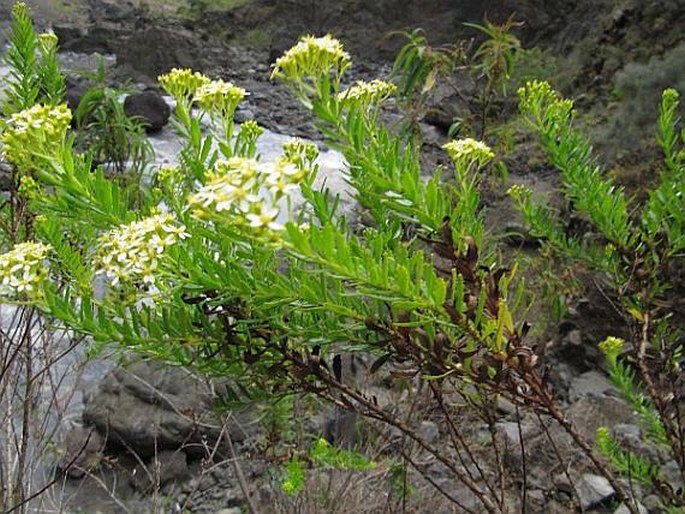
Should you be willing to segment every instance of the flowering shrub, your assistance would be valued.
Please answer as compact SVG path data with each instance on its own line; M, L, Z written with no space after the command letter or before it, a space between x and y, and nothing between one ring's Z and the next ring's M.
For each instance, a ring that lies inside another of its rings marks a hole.
M615 385L642 421L646 440L668 450L678 467L681 477L685 477L685 433L680 418L680 393L675 393L674 384L680 384L685 341L675 317L674 305L669 305L669 291L678 289L678 274L673 271L685 248L685 134L679 130L678 108L679 96L675 90L665 90L661 101L657 140L663 151L664 160L656 186L642 205L638 205L610 178L606 177L592 155L590 143L573 126L575 114L572 102L561 98L547 83L531 82L519 90L520 108L531 126L539 133L542 145L560 172L564 194L572 209L583 215L602 237L587 241L567 235L557 215L550 206L535 201L530 191L520 187L512 188L510 192L535 236L560 259L584 263L592 270L600 273L617 298L614 308L624 317L630 341L609 337L598 345L605 356L610 377ZM654 486L668 503L681 508L685 502L680 494L664 486L663 478L651 456L643 457L622 450L605 427L598 431L598 447L617 471Z
M134 203L120 184L77 155L63 137L36 174L30 207L40 215L34 229L45 249L20 258L16 246L2 257L10 293L39 290L33 298L43 311L102 344L111 343L217 375L230 375L244 392L254 398L270 398L286 390L316 394L340 407L395 427L444 466L471 492L484 512L506 512L519 486L501 472L483 472L464 438L451 397L459 398L487 419L494 435L492 405L499 395L556 419L634 513L628 492L560 410L538 357L526 340L526 324L517 319L525 305L524 289L516 275L518 266L504 267L497 262L494 242L486 232L478 185L495 153L483 142L467 139L445 143L455 178L447 182L441 167L426 178L419 164L419 146L410 134L396 134L378 122L381 106L397 91L384 81L359 82L341 91L343 75L352 62L340 43L331 37L305 37L276 62L272 77L284 82L304 105L310 106L328 143L341 150L347 162L344 174L369 222L363 226L352 226L330 190L313 187L318 170L316 146L297 140L288 143L275 163L260 162L254 146L262 131L254 121L234 126L234 110L247 93L239 87L187 70L173 70L158 79L176 101L176 126L186 141L177 166L160 169ZM622 192L603 179L587 156L589 151L566 125L573 118L572 105L538 82L521 92L523 110L538 124L555 163L564 170L569 195L607 235L608 245L587 257L614 271L629 255L647 261L646 254L628 254L636 240ZM375 357L370 370L404 373L423 383L433 410L449 430L449 450L406 425L400 415L346 382L336 349L342 344ZM555 232L557 225L524 189L514 188L512 192L537 235L579 249ZM126 294L93 295L91 284L95 268ZM654 214L669 208L661 197L680 198L673 180L649 201ZM51 246L51 280L44 280L37 265L46 255ZM40 142L55 131L43 122L30 134ZM221 130L203 134L199 120L206 115ZM491 451L500 471L501 442L493 435ZM298 189L305 205L294 212L289 195ZM633 316L648 320L651 313L642 302ZM672 174L682 173L682 158L672 155ZM663 133L663 146L675 149L672 134ZM155 292L155 303L134 301ZM661 227L681 240L675 227ZM300 482L300 466L291 465Z

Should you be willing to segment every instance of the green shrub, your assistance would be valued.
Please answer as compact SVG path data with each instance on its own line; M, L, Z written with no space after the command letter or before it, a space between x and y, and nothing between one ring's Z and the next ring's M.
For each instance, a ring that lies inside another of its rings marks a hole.
M482 511L507 512L522 486L503 471L502 443L495 434L493 406L498 395L556 420L634 513L626 488L562 412L547 382L545 369L525 337L527 326L517 317L525 305L525 286L517 277L517 264L505 268L497 262L495 242L487 234L478 186L495 155L483 142L466 139L445 143L453 179L445 182L445 169L437 168L426 178L419 165L419 142L410 134L393 132L378 121L383 103L396 93L396 86L383 80L361 81L343 89L343 75L352 62L340 43L331 37L305 37L276 62L273 72L313 114L328 143L342 152L346 161L345 176L370 223L354 227L339 209L339 200L324 186L315 188L317 148L298 139L288 143L276 163L260 162L254 146L262 131L253 121L234 126L233 111L247 93L239 87L186 70L173 70L159 78L162 85L176 100L175 123L185 142L176 167L161 168L133 202L130 190L74 151L71 139L60 133L50 153L35 155L29 144L21 168L35 156L42 164L32 171L31 208L35 210L35 238L41 249L51 265L26 287L5 292L6 300L31 304L80 333L92 336L95 349L110 343L215 375L228 376L251 398L272 400L286 393L314 394L339 407L399 430L405 439L436 460L472 493ZM599 173L584 139L571 130L572 106L541 84L523 92L522 104L540 129L554 163L563 170L566 193L607 238L607 244L589 251L562 233L546 207L534 205L526 191L513 190L536 234L615 277L618 285L630 275L627 263L639 263L641 281L661 276L661 264L682 251L682 210L673 212L682 196L680 141L665 122L661 143L670 156L662 185L649 199L640 225L632 221L626 197ZM399 413L346 382L339 352L341 346L374 356L371 372L393 371L421 382L428 404L448 434L447 441L430 441ZM457 419L457 404L466 405L491 429L491 445L476 454ZM653 322L653 301L661 300L662 289L644 299L632 279L624 293L631 301L626 310L643 327ZM366 463L355 455L319 446L308 457L343 466ZM293 492L303 482L298 461L291 461L289 476ZM294 212L291 192L298 189L306 204ZM485 451L496 464L492 473L479 465ZM409 452L401 454L407 466L421 471L421 466ZM210 119L213 129L206 135L199 129L202 116ZM673 113L673 96L663 107L665 119ZM96 277L107 283L104 291L93 291ZM11 284L11 265L1 278ZM655 245L659 237L668 238L668 245ZM449 501L459 502L436 485Z
M96 84L84 93L75 112L76 128L76 143L78 147L86 150L95 163L111 167L116 174L126 174L136 189L140 187L140 178L153 154L152 148L146 137L145 126L142 120L126 115L121 98L125 91L106 87L104 61L100 58L97 72L92 76Z
M560 170L563 191L569 208L585 218L601 237L584 240L566 234L556 213L548 206L534 202L529 191L516 186L510 190L533 233L560 259L582 262L592 271L600 273L612 289L619 303L615 307L619 309L630 332L628 344L616 338L610 338L600 344L606 357L610 377L641 419L648 439L667 448L685 477L685 454L681 443L685 436L680 419L678 394L674 393L673 386L679 380L684 340L675 305L669 301L669 292L681 286L673 269L682 258L685 247L685 132L680 131L678 114L679 94L673 89L664 90L660 105L657 139L665 157L657 184L643 205L637 205L603 171L591 152L591 145L573 126L575 114L572 102L561 98L547 83L531 82L519 90L521 110L538 134L550 160ZM645 480L657 486L661 483L653 464L620 451L606 433L601 433L599 440L601 450L621 472L629 465ZM666 499L677 506L682 506L683 498L672 490ZM628 364L619 358L625 352L633 364Z

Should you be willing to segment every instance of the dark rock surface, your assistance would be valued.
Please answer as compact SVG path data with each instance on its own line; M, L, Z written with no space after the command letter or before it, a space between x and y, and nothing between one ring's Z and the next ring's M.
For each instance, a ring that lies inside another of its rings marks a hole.
M124 101L124 110L127 116L132 117L137 117L143 122L148 133L155 133L162 129L167 123L171 114L170 107L159 93L151 90L147 90L139 93L134 93L127 96Z
M57 468L73 478L80 478L94 469L98 466L102 458L105 447L105 441L98 432L91 427L89 428L79 426L75 426L65 433L63 440L60 446L61 457L57 463Z
M207 452L207 447L216 443L221 435L222 425L214 409L213 383L199 379L184 369L155 362L141 361L125 367L116 368L105 377L99 388L86 397L86 404L83 416L85 423L93 425L107 438L108 444L120 445L144 457L149 457L162 450L182 450L189 455L200 456ZM233 441L242 441L247 435L247 425L234 420L227 428Z

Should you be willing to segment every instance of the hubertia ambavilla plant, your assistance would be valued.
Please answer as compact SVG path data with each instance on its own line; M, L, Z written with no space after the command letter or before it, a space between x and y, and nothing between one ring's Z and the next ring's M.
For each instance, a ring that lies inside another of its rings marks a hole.
M567 234L561 221L552 208L533 199L531 191L515 186L510 190L533 234L560 259L585 263L593 271L601 274L607 297L612 298L614 307L622 316L630 332L627 341L612 336L600 343L610 378L641 420L644 439L668 450L669 455L677 464L681 479L685 482L685 432L682 414L682 375L684 334L682 316L670 293L683 294L682 271L685 248L685 133L680 130L678 117L679 95L674 89L664 90L659 108L657 141L663 151L664 161L659 167L656 185L642 205L625 195L624 190L607 177L592 155L590 144L574 126L575 112L571 101L560 97L547 83L531 82L519 91L521 111L540 136L542 146L561 175L563 193L570 209L586 219L600 237L580 239ZM685 503L682 491L673 489L659 472L658 462L621 449L605 427L598 432L598 447L619 473L655 487L668 503L681 507Z
M233 377L236 398L273 399L283 394L308 393L395 429L442 465L474 495L477 511L506 512L525 500L525 486L504 472L501 442L495 434L492 406L498 395L557 420L632 511L637 512L627 490L563 414L548 384L544 368L525 338L527 327L516 319L524 304L523 283L516 279L516 269L497 266L493 243L487 238L479 192L480 177L494 156L486 144L469 139L445 143L454 171L454 179L444 183L442 168L425 179L419 166L417 143L407 136L393 134L379 122L380 109L395 93L395 85L381 80L342 85L351 58L336 39L306 37L276 62L273 77L284 82L303 104L311 108L327 141L342 152L348 164L344 172L371 223L355 228L338 209L339 199L317 183L317 147L297 139L287 144L277 162L260 162L254 146L262 131L254 121L235 126L232 114L247 92L236 86L187 70L173 70L159 78L162 85L176 100L176 127L186 140L177 166L160 168L134 200L118 182L75 151L65 131L50 134L60 144L36 155L28 145L22 160L14 160L11 137L2 146L6 156L32 183L26 193L44 266L28 288L3 291L7 300L35 304L44 314L93 339L95 349L111 344L213 374ZM372 373L397 372L421 383L447 434L448 444L429 440L398 412L350 384L341 365L340 346L375 356ZM490 445L475 453L457 414L460 405L468 405L491 429ZM54 115L49 109L32 113L40 137ZM341 454L311 451L299 453L297 462L311 462L313 453L334 460ZM434 482L438 492L467 511L458 498ZM209 134L202 133L199 119L207 116L213 127ZM407 452L403 462L421 472L421 465ZM305 201L300 209L293 208L295 190ZM28 263L16 245L9 256ZM1 280L12 283L10 265Z

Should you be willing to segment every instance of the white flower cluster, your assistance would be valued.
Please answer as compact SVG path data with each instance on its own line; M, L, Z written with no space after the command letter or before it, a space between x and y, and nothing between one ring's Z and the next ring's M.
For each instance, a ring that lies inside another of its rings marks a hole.
M98 271L105 274L113 286L124 284L151 286L155 283L154 273L167 248L188 236L183 225L179 225L172 214L158 214L130 224L121 226L100 237L98 255L96 261L101 267Z
M72 117L71 112L65 104L56 106L36 104L28 109L12 114L3 131L0 141L4 145L3 156L18 167L26 169L40 165L41 158L49 157L55 155L63 142Z
M257 160L237 157L218 161L206 184L189 199L196 216L202 218L210 218L218 214L227 213L238 224L248 225L256 229L266 228L279 231L282 227L276 221L280 212L279 201L297 188L307 172L285 158L281 158L274 163L261 163Z
M211 82L209 78L198 72L194 72L189 69L184 69L174 68L166 74L159 75L158 80L167 93L180 102L186 102L190 100L199 88Z
M194 99L201 108L210 113L215 113L221 116L232 118L234 112L239 103L243 100L247 93L244 89L219 79L220 80L213 80L202 85L195 91Z
M494 154L490 148L484 143L467 137L466 139L454 140L442 146L446 151L457 167L467 167L475 163L480 168L488 163L494 158Z
M365 81L358 81L352 86L346 90L338 94L338 100L342 102L355 102L366 106L380 103L394 93L397 88L394 84L382 80L376 79L369 82Z
M56 49L58 44L58 38L53 32L49 31L44 33L39 34L38 39L39 47L42 52L46 54Z
M39 285L47 276L47 268L44 264L51 247L41 243L27 242L16 245L10 252L0 255L0 296L14 298L21 294L29 294L36 293Z

